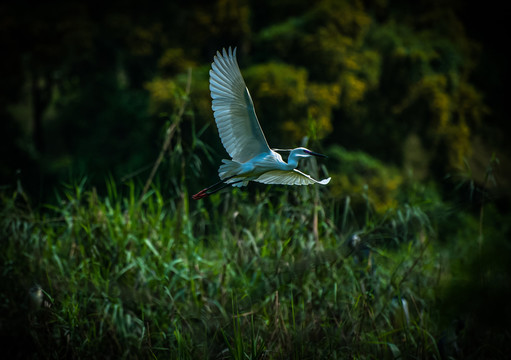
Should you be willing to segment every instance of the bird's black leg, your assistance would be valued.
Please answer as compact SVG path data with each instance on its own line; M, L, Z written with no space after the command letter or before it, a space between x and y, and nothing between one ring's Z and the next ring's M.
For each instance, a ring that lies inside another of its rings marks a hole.
M213 190L206 190L202 197L205 197L215 193L227 187L240 182L245 181L243 180L239 180L231 183L225 183L221 186Z
M231 183L227 183L225 182L229 180L236 176L237 175L233 175L218 182L202 190L196 194L191 197L195 200L201 199L210 195L233 184L235 184L243 181L245 180L239 180ZM222 184L224 184L223 185L216 189L212 190L209 190L219 185Z

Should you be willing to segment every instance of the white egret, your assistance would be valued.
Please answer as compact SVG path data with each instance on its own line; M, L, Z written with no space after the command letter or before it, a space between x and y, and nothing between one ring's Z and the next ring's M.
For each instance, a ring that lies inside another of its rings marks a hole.
M316 184L327 185L331 178L324 179L319 181L296 169L300 159L312 156L327 157L302 147L282 151L290 151L287 163L283 161L281 155L269 147L261 128L256 115L251 97L240 71L236 58L236 49L225 51L216 53L210 72L210 87L212 99L212 107L222 143L232 160L222 160L223 164L219 167L219 176L221 181L202 190L192 197L197 200L206 197L230 185L238 187L247 185L250 180L268 184L303 185Z

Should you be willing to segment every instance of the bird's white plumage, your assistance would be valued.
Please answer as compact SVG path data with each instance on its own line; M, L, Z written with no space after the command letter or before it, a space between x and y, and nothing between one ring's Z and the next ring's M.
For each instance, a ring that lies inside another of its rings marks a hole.
M253 181L255 181L266 184L296 185L305 185L318 184L325 185L329 183L331 179L330 177L319 181L314 179L309 175L302 172L296 169L291 170L293 171L275 170L269 171L263 174Z
M224 159L219 171L220 182L204 189L192 196L197 200L208 196L230 185L239 187L244 186L250 181L255 181L267 184L300 185L320 184L325 185L329 183L330 178L318 181L296 169L299 159L314 156L326 157L302 147L291 150L286 164L278 153L270 149L262 131L255 112L253 103L238 66L236 58L236 49L227 51L217 52L210 73L210 87L212 99L212 107L222 143L233 160Z
M253 103L238 66L236 58L236 48L233 52L230 47L228 52L223 48L223 53L217 52L210 73L210 87L212 99L212 107L222 143L233 160L241 163L245 162L262 153L271 152L259 123L254 108Z

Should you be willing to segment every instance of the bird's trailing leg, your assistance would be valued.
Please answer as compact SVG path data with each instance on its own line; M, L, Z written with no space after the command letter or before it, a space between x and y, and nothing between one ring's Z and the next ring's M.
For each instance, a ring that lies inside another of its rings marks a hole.
M235 184L243 181L244 180L239 180L234 182L228 183L225 182L227 181L234 177L235 176L231 176L212 185L202 190L196 194L191 197L195 200L198 200L204 198L221 190L233 184ZM215 189L212 189L217 186L219 185L223 185Z

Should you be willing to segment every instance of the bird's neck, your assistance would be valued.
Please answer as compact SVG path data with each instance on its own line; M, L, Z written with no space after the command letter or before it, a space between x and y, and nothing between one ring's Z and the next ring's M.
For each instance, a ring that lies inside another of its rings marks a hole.
M288 156L287 167L288 167L287 170L291 170L297 168L298 166L298 157L295 156L295 154L291 153L289 157Z

